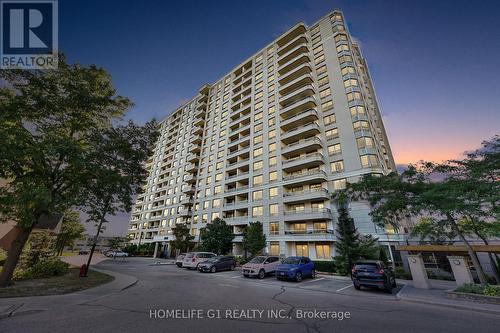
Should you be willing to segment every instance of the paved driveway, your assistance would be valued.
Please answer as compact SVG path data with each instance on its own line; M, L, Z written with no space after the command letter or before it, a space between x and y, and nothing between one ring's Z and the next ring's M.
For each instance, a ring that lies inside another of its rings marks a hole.
M0 332L129 332L280 332L428 332L497 332L500 316L442 307L404 302L381 291L357 291L352 288L349 281L320 276L314 280L306 279L301 283L278 281L272 277L261 280L241 277L238 271L211 274L177 268L173 265L153 265L152 259L131 258L123 261L106 260L97 265L101 268L135 276L139 279L137 284L124 290L81 300L45 311L0 320ZM58 297L45 299L52 304L57 304Z

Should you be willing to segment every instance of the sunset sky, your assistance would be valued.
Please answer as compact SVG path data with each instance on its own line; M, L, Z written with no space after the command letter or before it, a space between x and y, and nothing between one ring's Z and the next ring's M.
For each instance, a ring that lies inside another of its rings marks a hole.
M464 151L478 147L481 141L499 132L500 124L500 2L490 1L313 1L274 1L78 1L60 0L59 5L59 32L61 49L71 61L99 64L109 70L120 93L132 99L136 105L127 116L142 122L152 117L162 119L184 101L193 97L202 84L213 82L299 21L311 24L334 8L343 9L351 33L358 40L370 68L396 162L402 164L422 159L439 160L457 157Z

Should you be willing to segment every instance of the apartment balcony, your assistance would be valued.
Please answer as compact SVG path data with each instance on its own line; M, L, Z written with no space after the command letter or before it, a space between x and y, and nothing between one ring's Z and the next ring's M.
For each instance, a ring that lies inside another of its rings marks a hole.
M320 133L320 129L318 124L315 122L311 122L313 123L306 124L303 126L294 128L288 131L283 133L281 136L281 141L286 144L290 143L291 142L299 140L299 139L316 135Z
M195 184L197 180L197 177L195 175L191 174L189 174L184 180L186 183L191 184Z
M313 77L310 72L306 72L308 71L302 73L295 78L282 85L279 87L279 91L280 95L285 96L291 92L300 88L304 86L312 84L314 82Z
M187 197L185 198L181 201L182 206L183 205L188 206L192 206L194 203L194 199L191 197Z
M330 194L328 190L323 188L319 188L321 189L316 189L306 190L294 192L287 192L283 193L283 202L288 204L316 200L330 200Z
M202 143L202 137L198 135L194 136L190 141L191 144L193 144L197 145Z
M195 186L191 186L187 185L189 186L183 186L182 188L182 192L186 194L189 194L190 195L195 193L196 189L196 187Z
M204 130L205 129L201 126L194 126L192 132L193 134L198 135L202 135Z
M279 238L283 240L289 242L321 241L335 241L336 239L333 229L311 229L301 230L287 229L283 231L285 235Z
M244 91L236 96L233 96L232 101L233 104L236 104L243 103L249 99L250 97L251 99L252 93L251 88L249 88L245 91Z
M288 51L282 55L278 57L278 66L280 66L283 64L287 63L291 60L296 58L297 56L308 53L309 51L308 46L307 48L307 43L301 43L293 47Z
M235 145L244 143L248 143L247 145L249 144L250 136L248 133L247 135L239 137L238 139L231 141L227 144L227 148L229 149Z
M225 179L226 181L230 181L234 182L235 181L240 181L240 180L248 178L249 173L248 171L246 172L241 172L237 174L229 176L228 175Z
M301 126L319 120L319 113L315 109L311 109L294 115L285 119L281 120L280 125L281 129L287 131L296 127Z
M309 53L303 53L296 56L286 63L283 64L278 67L278 72L281 76L301 65L305 63L310 63L311 59Z
M198 169L198 164L190 163L189 163L186 165L186 169L184 169L188 172L191 172L199 170Z
M249 153L250 150L249 147L243 147L245 148L236 149L238 150L228 152L226 158L230 158L233 157L238 156L245 153Z
M288 172L305 168L315 167L326 163L324 157L321 153L311 153L303 156L298 156L293 158L282 161L282 169Z
M327 181L327 175L325 171L321 170L315 170L299 173L283 176L283 186L292 185L302 185L314 183Z
M192 144L189 148L189 150L193 153L199 153L201 152L201 148L200 145L196 144Z
M276 42L278 46L278 50L279 50L287 46L287 44L294 40L297 36L302 35L304 35L307 30L306 26L302 23L299 23L294 27L281 36Z
M284 157L288 157L288 156L300 153L315 151L321 148L322 144L321 140L317 137L311 137L307 139L298 140L300 141L293 142L281 148L281 152Z
M190 209L182 208L184 209L179 210L178 215L182 217L192 217L193 213L194 212Z
M242 80L235 84L233 86L232 90L233 94L237 94L238 92L242 91L251 85L252 80L252 76L250 75L249 75Z
M193 163L198 161L200 159L200 155L198 154L190 153L189 155L188 153L187 160L189 162L193 162Z
M326 208L320 208L316 209L312 209L296 210L284 211L283 215L285 221L300 221L305 220L309 221L316 220L332 220L332 215L330 209Z
M311 96L306 98L285 106L280 107L280 115L286 118L291 117L291 116L304 111L315 108L318 105L314 96Z
M205 121L204 117L196 117L193 122L194 125L197 126L203 126L205 122Z
M368 129L361 129L359 130L355 130L354 134L356 138L365 137L373 137L373 136L372 132Z
M253 221L253 220L250 216L246 215L248 216L235 216L237 217L224 218L224 221L229 225L246 225Z
M279 102L281 106L291 105L292 104L307 97L316 95L315 94L314 87L311 85L307 85L302 87L295 90L289 92L285 95L281 97L280 98Z
M235 168L242 167L240 166L247 165L249 162L249 158L244 158L246 159L241 159L237 161L230 163L226 164L226 167L227 171L233 170Z
M229 203L225 203L224 206L224 210L234 210L248 207L248 200L242 200L240 201L234 201Z
M233 135L242 131L245 129L249 129L250 128L250 124L246 124L248 125L241 126L235 129L230 131L229 135Z
M308 41L306 35L302 34L300 34L292 39L282 46L278 48L277 53L280 57L287 53L298 45L307 44Z
M232 126L233 128L233 126L243 122L248 121L249 124L251 119L251 115L249 112L248 114L240 116L239 118L232 120L229 124L230 129Z
M283 74L278 77L278 83L283 86L305 75L313 73L312 72L312 68L310 64L306 62L287 72Z
M242 186L238 186L233 188L229 188L224 190L224 194L233 193L237 193L245 191L248 191L249 187L248 185L244 185Z

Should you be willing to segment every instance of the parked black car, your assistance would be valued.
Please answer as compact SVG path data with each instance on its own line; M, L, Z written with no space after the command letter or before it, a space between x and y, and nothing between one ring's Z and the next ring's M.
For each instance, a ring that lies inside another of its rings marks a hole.
M218 257L213 257L203 262L199 263L198 268L199 272L208 272L215 273L216 271L227 270L234 270L236 266L236 262L233 257L229 256L216 256Z
M382 261L369 260L367 261L360 261L355 264L352 269L352 276L354 288L358 290L361 289L361 286L370 287L376 287L380 289L384 289L387 293L392 293L392 289L396 287L396 279L392 267L386 267Z

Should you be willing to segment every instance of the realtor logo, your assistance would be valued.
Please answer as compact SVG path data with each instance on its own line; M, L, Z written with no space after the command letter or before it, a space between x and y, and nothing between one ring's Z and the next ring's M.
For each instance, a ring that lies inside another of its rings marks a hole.
M1 59L0 68L5 69L53 69L57 68L58 43L58 15L57 0L36 0L30 1L14 0L6 1L1 0L0 5L1 28L0 55Z

